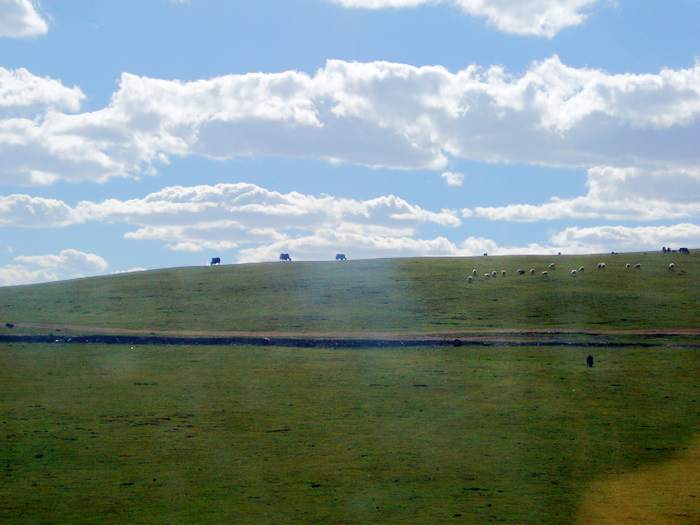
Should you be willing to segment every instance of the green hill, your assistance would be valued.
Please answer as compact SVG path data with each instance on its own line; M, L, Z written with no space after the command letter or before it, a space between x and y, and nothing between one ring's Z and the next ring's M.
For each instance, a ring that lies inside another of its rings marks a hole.
M617 255L394 259L338 262L302 262L167 269L28 286L0 288L0 321L8 322L157 330L288 332L430 332L489 329L671 329L700 327L700 255L638 253ZM535 275L516 276L516 269L538 269ZM569 270L584 266L586 271L573 279ZM479 277L470 285L466 278L474 267ZM485 280L482 275L488 271L499 271L498 278ZM541 273L553 261L557 268L544 278ZM626 264L642 263L642 269L625 269ZM607 263L606 270L595 270L599 260ZM678 267L674 273L667 269L672 259Z

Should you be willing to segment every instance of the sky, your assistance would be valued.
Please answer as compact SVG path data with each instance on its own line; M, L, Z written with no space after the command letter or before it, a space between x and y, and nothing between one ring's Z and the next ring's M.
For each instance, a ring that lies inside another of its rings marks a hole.
M656 250L663 246L700 248L700 1L694 0L311 0L123 0L119 2L0 0L0 286L155 268L206 264L214 256L228 263L274 262L283 251L297 260L331 260L339 251L350 258L575 253Z

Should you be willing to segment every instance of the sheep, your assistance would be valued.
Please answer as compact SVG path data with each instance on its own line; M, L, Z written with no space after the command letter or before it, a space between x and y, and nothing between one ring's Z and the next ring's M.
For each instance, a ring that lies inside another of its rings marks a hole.
M506 277L507 273L506 270L502 270L501 273L502 277Z
M540 274L544 277L547 277L548 275L548 271L544 271Z
M498 275L496 271L492 271L491 276L494 278L498 277L496 276Z
M472 271L472 274L475 278L477 275L477 270L475 267Z
M526 273L524 269L518 269L517 272L518 275L524 275Z
M570 273L572 277L576 277L578 272L576 271L578 270L573 269Z
M535 274L535 269L533 268L532 267L529 271L530 274L533 275Z
M548 266L549 269L554 270L555 268L555 263L550 263Z
M469 275L471 276L468 276L467 280L469 284L470 282L470 285L473 281L473 276Z
M671 271L675 271L675 267L676 267L675 263L671 262L668 266L668 269Z
M484 276L485 279L490 279L491 275L490 273L485 273Z
M627 263L625 266L626 269L630 269L631 268L631 264Z
M635 269L641 269L642 265L641 267L641 263L636 263L634 266Z
M578 269L578 273L584 273L585 268L582 266Z
M598 269L605 269L606 267L606 263L602 262L599 262L597 266Z

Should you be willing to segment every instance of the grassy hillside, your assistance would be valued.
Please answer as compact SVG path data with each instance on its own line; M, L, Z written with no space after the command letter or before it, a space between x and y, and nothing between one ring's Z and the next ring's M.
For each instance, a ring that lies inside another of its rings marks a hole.
M700 326L700 255L646 253L611 256L509 257L368 260L346 262L305 262L170 269L23 287L0 288L0 321L67 324L159 330L249 331L427 331L505 328L696 328ZM516 269L537 268L537 275L516 276ZM544 279L540 274L552 260L558 267ZM476 267L479 277L473 284L468 284L466 277ZM572 279L569 270L585 266L585 273ZM499 271L497 279L484 280L483 273L494 270ZM642 263L642 270L624 269L627 263ZM594 269L598 261L606 261L608 268L602 272ZM666 269L672 259L678 266L676 273ZM509 273L505 279L499 275L503 268Z
M347 350L252 348L0 345L0 434L0 523L11 523L499 523L540 525L570 523L698 523L700 512L697 489L700 428L699 352L695 350L597 349L595 369L585 368L587 349L549 348ZM655 517L628 521L625 508L646 508ZM616 521L591 521L590 513L623 518Z

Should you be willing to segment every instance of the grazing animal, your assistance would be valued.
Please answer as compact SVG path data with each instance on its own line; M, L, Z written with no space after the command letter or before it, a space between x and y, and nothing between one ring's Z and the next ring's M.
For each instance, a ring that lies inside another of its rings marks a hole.
M602 262L599 262L597 266L598 269L605 269L606 267L606 263Z
M219 257L214 257L216 258L212 258L210 264L212 266L221 264L221 258Z
M666 246L662 247L662 252L665 253L667 252L667 248L665 247Z
M291 256L287 253L281 253L279 256L279 260L285 262L292 262L292 260Z
M345 254L340 253L335 255L335 260L338 261L347 261L347 258Z
M547 277L548 275L548 271L543 271L541 275L544 277Z
M473 282L473 278L470 274L467 279L467 281L471 284Z
M5 323L5 327L8 328L15 328L15 324L11 323L7 322L9 323Z
M484 253L483 255L484 257L488 256L488 253Z
M589 368L593 368L594 364L594 358L592 355L588 355L586 359L587 367Z
M492 271L491 274L492 277L495 278L496 278L498 274L497 273L496 271Z
M585 269L582 265L578 270L578 273L583 273Z
M529 271L530 274L533 275L535 274L535 269L533 268L532 267Z
M491 275L490 273L485 273L484 276L485 279L490 279Z
M570 273L572 277L576 277L578 272L576 271L578 270L573 269Z
M690 253L690 250L688 248L684 247L683 248L679 248L679 253L686 254L686 255Z
M673 262L668 265L668 269L671 271L674 271L676 266Z
M554 270L555 268L555 263L550 263L548 266L549 269Z
M472 275L475 276L477 276L477 269L473 269L472 271Z
M635 269L641 269L641 267L642 267L640 263L636 263L634 266Z
M628 262L625 266L626 269L630 269L631 267L631 266Z
M526 273L524 269L518 269L517 272L518 275L524 275Z
M501 277L506 277L507 273L506 270L502 270L501 275L503 276Z

